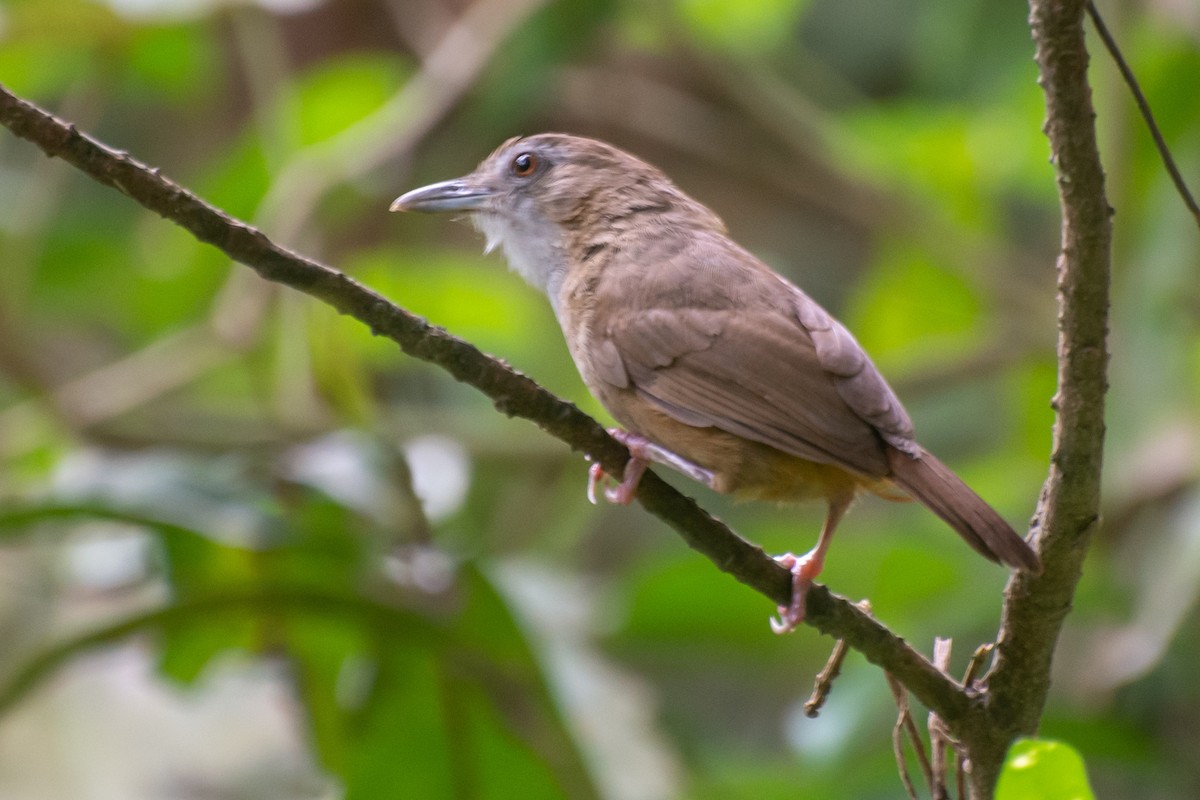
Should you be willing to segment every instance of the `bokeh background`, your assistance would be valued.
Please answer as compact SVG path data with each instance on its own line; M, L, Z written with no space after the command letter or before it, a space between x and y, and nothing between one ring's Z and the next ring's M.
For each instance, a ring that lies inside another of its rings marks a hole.
M715 569L642 510L587 505L584 462L562 445L312 299L264 283L217 252L4 133L0 140L0 797L24 800L304 798L889 798L901 795L890 739L896 712L882 674L852 654L821 717L806 719L801 706L832 642L808 629L782 639L768 633L769 604ZM510 363L606 421L577 378L546 302L481 249L477 233L446 218L388 215L387 204L404 189L465 173L507 136L551 129L602 137L647 158L724 217L736 238L807 290L854 329L909 407L922 439L1019 527L1030 518L1047 465L1052 418L1058 213L1024 4L981 0L325 0L6 0L0 3L0 82L164 172L290 247L323 260ZM1198 232L1174 193L1115 69L1094 38L1092 75L1116 237L1105 515L1061 646L1042 733L1077 748L1099 796L1200 797L1200 627L1194 609L1200 578ZM879 618L928 653L935 635L954 638L954 672L995 632L1005 572L979 559L926 510L866 499L843 524L823 579L842 595L870 599ZM1101 2L1192 185L1200 183L1200 7L1189 0ZM769 552L810 547L823 509L738 505L670 477Z

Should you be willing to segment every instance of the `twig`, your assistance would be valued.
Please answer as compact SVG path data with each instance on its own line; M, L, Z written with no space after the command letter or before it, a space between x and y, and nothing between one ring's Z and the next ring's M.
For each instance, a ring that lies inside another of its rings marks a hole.
M814 687L809 699L804 703L805 715L810 718L816 718L824 704L832 688L833 682L840 673L842 664L848 651L848 647L844 639L838 639L825 666L817 675L814 682Z
M15 134L35 143L48 154L64 159L103 185L112 186L269 279L308 294L367 325L375 334L391 338L409 355L432 363L487 395L502 413L529 419L573 448L589 454L614 476L621 476L630 454L594 420L492 357L397 306L336 270L281 248L256 229L231 218L124 153L116 152L0 87L0 122ZM821 632L840 638L900 680L926 706L937 710L946 720L964 722L978 711L962 689L901 639L847 601L816 585L808 594L808 621ZM706 556L720 569L779 604L790 602L792 574L649 471L639 486L638 500L647 510L664 520L694 549Z
M838 639L835 644L830 656L825 665L815 678L813 691L804 706L806 716L810 718L816 718L827 699L834 681L840 673L848 648L844 640ZM870 614L871 610L870 600L864 599L855 605L866 614Z
M804 703L805 715L810 718L816 718L824 704L832 687L833 682L840 673L841 667L848 650L845 640L839 639L835 644L827 663L817 675L814 682L814 687L809 699Z
M932 774L931 785L932 800L948 800L948 790L946 784L946 755L950 740L940 719L935 711L929 711L927 721L932 757L931 770ZM934 644L933 664L942 671L948 673L952 651L952 640L946 638L936 637Z
M985 660L992 655L995 649L995 644L990 642L979 646L974 652L966 670L962 683L965 689L970 691L974 682L982 667Z
M893 749L901 780L910 798L916 800L916 790L909 773L903 745L905 734L910 739L926 782L932 787L933 777L931 766L918 730L911 716L907 692L902 684L889 673L884 673L897 707L898 717L893 729Z
M1092 20L1098 34L1115 63L1130 91L1152 137L1166 169L1182 199L1198 226L1200 226L1200 208L1187 186L1155 119L1145 96L1132 70L1126 61L1092 0L1087 3L1087 12Z

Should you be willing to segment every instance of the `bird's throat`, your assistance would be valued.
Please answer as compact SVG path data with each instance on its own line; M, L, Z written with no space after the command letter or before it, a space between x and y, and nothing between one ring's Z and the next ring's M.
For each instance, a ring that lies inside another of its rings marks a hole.
M518 274L528 283L548 296L557 316L559 312L559 294L568 266L568 257L561 227L537 215L515 220L496 214L483 212L473 215L473 223L486 236L485 252L490 252L498 246L502 249L510 269Z

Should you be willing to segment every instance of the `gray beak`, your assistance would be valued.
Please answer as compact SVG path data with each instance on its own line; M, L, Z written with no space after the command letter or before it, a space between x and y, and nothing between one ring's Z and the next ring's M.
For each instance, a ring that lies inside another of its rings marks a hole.
M410 191L397 198L390 206L390 211L446 212L451 211L477 211L494 195L492 191L473 183L469 177L440 182Z

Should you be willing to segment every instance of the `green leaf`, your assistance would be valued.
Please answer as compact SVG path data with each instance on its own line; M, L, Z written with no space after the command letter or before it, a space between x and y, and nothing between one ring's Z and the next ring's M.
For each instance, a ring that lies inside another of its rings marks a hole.
M960 275L935 262L927 251L903 241L891 241L883 245L871 272L852 300L847 315L848 324L864 347L886 372L934 363L968 350L978 342L982 306L973 289Z
M103 4L73 0L58 0L54 2L11 2L0 3L0 74L6 87L19 94L37 100L49 98L94 79L97 49L107 46L119 46L130 33L127 24Z
M129 45L128 64L131 74L127 90L136 94L140 104L165 101L178 105L194 103L196 94L213 88L213 76L220 71L220 58L209 29L206 25L180 24L138 28Z
M477 687L474 701L446 703L446 714L470 712L469 732L458 731L457 737L466 737L474 751L480 798L510 798L519 786L521 798L592 797L596 794L570 731L566 727L551 696L547 680L528 641L504 599L484 574L466 564L458 575L466 604L456 632L466 647L449 655L447 680L455 684L444 688L451 700L465 688ZM460 728L469 721L460 719Z
M615 0L577 0L573 2L547 3L532 15L502 46L474 89L475 99L462 110L471 130L492 130L495 138L513 134L514 109L540 108L547 98L556 94L561 74L557 67L563 63L576 63L592 49L596 40L605 38L601 35L616 5Z
M444 698L441 669L436 655L403 646L393 645L382 649L374 690L361 718L350 732L351 742L345 753L345 797L349 800L367 800L414 797L455 797L453 773L459 768L443 708Z
M313 144L336 135L376 110L400 88L407 73L396 57L371 54L357 54L337 59L306 75L296 88L294 96L286 109L299 124L300 144Z
M630 578L629 597L629 617L619 637L626 647L700 646L709 651L723 650L737 652L744 657L767 657L776 641L765 635L768 619L773 610L770 603L754 592L747 592L735 582L714 571L707 562L688 551L646 565Z
M1089 785L1082 757L1074 748L1063 742L1038 739L1022 739L1014 743L1009 752L997 786L996 800L1094 800L1094 795Z
M364 676L369 676L374 665L367 655L370 642L366 625L352 624L355 620L297 616L277 622L273 630L291 661L291 675L297 695L304 705L310 738L317 756L324 768L339 774L345 774L351 744L348 729L361 709L362 695L356 691ZM397 629L396 642L405 642Z
M490 258L447 252L426 252L394 248L383 248L358 254L347 262L347 271L397 303L464 338L486 352L496 353L511 361L554 364L569 370L569 363L560 337L547 335L554 332L555 321L545 299ZM394 346L384 341L380 353L391 364L396 358ZM360 339L370 339L369 330L356 326Z
M679 15L697 38L713 46L734 50L750 50L759 51L779 46L788 38L807 2L803 0L675 0Z
M209 167L206 173L197 180L200 194L207 200L233 216L244 219L252 219L257 212L258 206L270 183L270 176L265 155L258 138L247 135L236 142L221 156L221 160ZM209 251L208 247L195 243L196 247Z
M1043 138L1028 122L1031 115L1038 114L1041 97L1022 82L1011 87L986 108L967 108L952 104L933 104L918 99L863 107L845 119L837 136L829 137L826 142L837 154L837 160L873 184L903 190L932 219L935 212L953 230L993 232L1003 221L998 200L1049 203L1054 202L1046 187Z
M408 642L392 638L377 639L370 695L347 720L343 773L349 800L418 797L460 797L503 798L518 795L530 798L589 797L594 795L568 731L559 720L535 659L503 600L481 574L467 564L458 574L464 607L458 616L453 648L416 649ZM327 754L330 742L318 740Z

